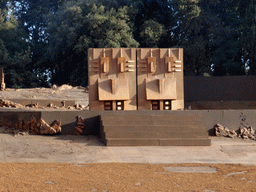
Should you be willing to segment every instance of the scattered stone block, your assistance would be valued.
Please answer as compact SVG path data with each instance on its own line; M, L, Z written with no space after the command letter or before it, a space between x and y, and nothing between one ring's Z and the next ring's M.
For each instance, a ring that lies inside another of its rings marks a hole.
M75 134L78 135L82 135L83 134L83 130L85 126L84 121L84 119L82 117L78 116L77 118L77 122L75 128Z

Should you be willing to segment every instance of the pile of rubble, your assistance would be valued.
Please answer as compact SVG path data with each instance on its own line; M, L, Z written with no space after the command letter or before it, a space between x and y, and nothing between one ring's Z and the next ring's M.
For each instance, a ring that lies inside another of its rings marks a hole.
M64 84L58 87L58 86L54 84L51 88L52 89L56 91L59 91L71 89L84 89L84 90L87 94L89 91L89 86L85 87L87 88L80 86L74 87L70 85Z
M20 117L18 120L18 124L12 124L11 122L5 123L1 123L0 121L0 127L4 127L6 129L2 132L5 133L12 133L16 136L17 135L23 135L36 134L40 135L47 134L60 134L61 132L61 122L60 120L56 120L50 125L47 123L41 118L38 121L35 116L31 116L31 118L27 121ZM84 135L83 130L85 127L85 122L83 118L79 116L77 116L76 126L75 126L74 130L74 134L77 135Z
M233 138L237 137L237 135L236 131L232 130L230 130L226 127L221 126L223 125L218 124L216 125L215 126L215 135L219 137L228 137Z
M11 108L9 107L16 108L25 108L23 105L19 104L16 103L8 100L2 99L0 99L0 107L6 107Z
M235 131L236 130L230 130L226 127L223 126L219 124L215 125L215 135L219 137L225 137L236 138L236 137L245 139L249 139L256 140L256 137L255 132L251 126L245 127L240 127L239 130Z
M11 108L39 108L43 109L46 107L42 107L37 103L33 104L29 104L24 106L20 104L7 100L3 99L0 99L0 107ZM88 108L89 107L84 105L78 104L73 105L75 106L70 106L66 107L65 105L65 101L62 101L62 106L59 107L53 104L52 103L48 104L46 108L57 109L62 109L60 108L67 109L71 109L75 110L73 109L80 110L87 110Z
M5 132L11 132L15 134L16 135L25 135L29 133L33 134L37 134L41 135L46 134L60 134L61 132L61 124L60 120L56 120L50 125L47 123L41 118L38 120L37 121L36 117L32 116L29 121L24 121L24 119L20 118L19 117L18 124L15 124L15 127L11 127L10 125L5 125Z
M69 106L66 108L71 109L83 110L87 110L89 106L90 105L84 106L86 105L76 104L73 106Z
M256 140L256 137L255 132L252 127L244 127L239 129L239 134L237 135L241 138L246 139L250 138L248 139Z

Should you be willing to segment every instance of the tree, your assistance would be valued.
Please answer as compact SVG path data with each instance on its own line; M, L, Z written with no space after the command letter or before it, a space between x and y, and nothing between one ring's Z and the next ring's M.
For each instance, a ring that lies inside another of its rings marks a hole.
M38 84L34 86L48 86L47 80L47 72L44 67L45 63L43 63L44 59L43 57L47 47L47 43L46 40L49 34L45 33L44 29L46 26L45 15L51 13L55 13L60 5L65 1L63 0L15 0L12 4L14 10L15 10L14 14L16 15L21 27L24 31L26 36L27 41L30 45L31 57L31 61L29 64L29 68L33 69L38 79Z
M215 39L213 40L214 44L212 63L213 63L213 76L236 75L245 75L245 66L242 60L242 52L241 33L242 25L241 20L239 16L238 10L239 4L239 0L227 0L225 1L216 1L209 3L206 0L204 7L206 7L212 14L217 16L219 21L217 26L218 28L218 32Z
M36 77L33 73L33 71L28 68L28 64L31 60L30 48L28 43L26 41L26 35L22 29L14 14L13 15L13 10L10 3L8 3L6 8L0 10L0 35L1 33L0 40L0 68L4 68L5 76L5 81L8 87L33 87L36 81Z
M173 20L170 7L170 1L166 0L142 0L141 2L137 4L138 8L138 12L135 19L135 26L134 37L135 35L137 41L140 42L140 47L171 47L169 38L168 40L168 35L170 27L173 21Z
M210 74L211 60L211 42L209 41L212 37L211 36L213 31L212 26L215 22L215 18L208 14L205 10L201 8L198 0L175 0L172 4L172 9L176 10L174 16L176 24L172 27L173 37L173 41L176 45L176 47L184 47L184 64L185 75L192 75L201 76L206 73Z
M160 43L160 42L166 34L166 31L164 26L156 21L152 20L146 20L143 24L140 29L140 33L141 47L158 47Z
M47 19L48 21L48 25L44 30L49 34L51 34L47 40L49 44L48 50L45 56L49 68L52 73L52 82L58 84L69 83L73 85L87 85L87 50L91 47L136 47L140 44L134 40L131 28L128 24L129 22L128 7L119 8L118 10L112 9L108 9L104 6L88 5L85 1L81 1L74 4L66 3L54 14L49 15Z
M243 1L241 0L239 6L239 15L241 19L242 27L241 35L242 33L241 39L243 50L243 56L242 58L244 62L244 65L248 65L249 67L249 74L251 75L255 75L256 73L256 22L256 4L254 0L245 0Z

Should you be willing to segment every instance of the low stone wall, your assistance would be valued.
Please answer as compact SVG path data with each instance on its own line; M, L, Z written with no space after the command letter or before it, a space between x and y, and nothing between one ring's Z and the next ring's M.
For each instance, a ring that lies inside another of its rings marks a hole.
M218 110L233 109L256 109L256 101L185 101L185 109L198 110L215 110L220 109Z
M200 116L203 124L210 134L212 134L214 129L213 129L216 124L220 124L227 127L231 130L238 130L241 122L241 115L246 116L246 123L254 128L256 127L256 110L195 110L173 111L80 111L74 110L70 111L52 110L43 111L35 110L37 111L30 110L0 109L0 122L10 122L14 124L18 122L18 118L21 117L29 119L33 116L44 119L50 125L55 119L60 119L61 121L62 134L75 134L74 129L76 125L76 120L78 116L82 117L85 121L85 127L83 130L86 135L99 135L100 115L105 114L118 115L122 114L123 115L127 114L132 115L138 115L142 114L147 115L169 115L173 116L190 115L195 115Z
M253 90L256 90L256 76L232 76L214 77L184 76L184 95L185 101L252 101L256 100L256 92Z

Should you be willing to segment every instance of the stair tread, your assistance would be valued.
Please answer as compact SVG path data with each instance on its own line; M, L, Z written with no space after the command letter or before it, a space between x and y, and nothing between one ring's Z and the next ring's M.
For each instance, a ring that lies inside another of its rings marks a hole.
M108 116L101 116L101 121L100 132L101 137L107 146L113 146L193 146L206 146L210 145L211 141L208 137L208 133L202 123L199 116L184 116L142 115L110 115Z
M203 138L108 138L105 140L209 140L209 138L207 137Z

